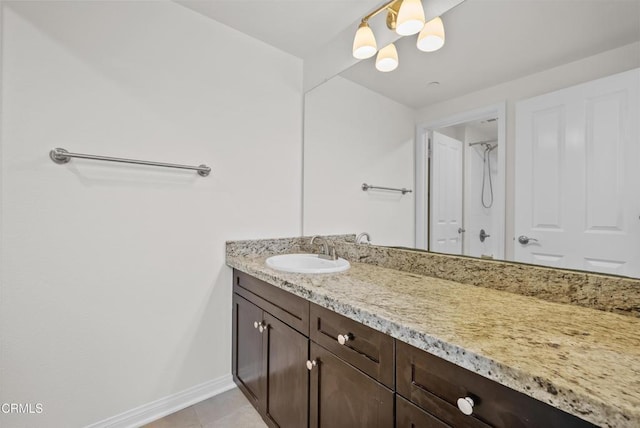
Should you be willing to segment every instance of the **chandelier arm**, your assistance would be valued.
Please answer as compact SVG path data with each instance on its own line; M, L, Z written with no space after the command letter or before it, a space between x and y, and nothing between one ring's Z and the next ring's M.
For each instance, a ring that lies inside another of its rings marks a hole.
M364 17L363 17L361 22L363 23L367 23L369 19L370 19L382 12L386 10L387 10L391 13L397 14L397 10L394 10L393 7L397 3L399 3L403 0L392 0L382 5Z

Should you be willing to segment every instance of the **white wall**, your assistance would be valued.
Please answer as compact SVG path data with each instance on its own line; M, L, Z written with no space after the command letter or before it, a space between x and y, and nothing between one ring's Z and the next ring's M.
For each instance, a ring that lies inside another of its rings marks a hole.
M171 2L122 2L5 2L3 13L2 152L2 270L0 374L0 402L43 403L43 413L38 415L0 415L2 427L76 427L90 424L211 380L228 380L231 367L231 270L224 265L225 239L291 236L300 234L302 61ZM76 160L63 166L52 163L47 154L55 146L72 151L191 164L208 163L214 170L207 179L188 172Z
M414 193L402 194L398 192L374 191L362 192L361 185L365 182L372 185L400 188L412 188L414 181L413 159L415 130L413 110L341 77L337 76L305 95L303 232L307 235L369 232L373 243L380 245L414 246Z
M416 123L425 123L437 121L463 112L505 101L507 106L506 141L506 209L505 258L512 259L514 244L513 237L519 233L514 230L514 200L515 120L515 103L521 100L599 78L635 68L640 67L640 42L628 45L515 80L426 107L418 111L416 117Z

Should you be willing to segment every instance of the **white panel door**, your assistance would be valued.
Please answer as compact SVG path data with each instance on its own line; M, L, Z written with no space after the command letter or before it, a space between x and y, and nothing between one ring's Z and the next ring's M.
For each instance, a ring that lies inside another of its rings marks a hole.
M640 86L640 70L637 69L522 101L516 105L516 174L515 259L522 262L640 277L640 136L638 129ZM519 235L529 237L529 243L518 242Z
M430 222L430 251L453 254L462 254L462 217L463 185L463 142L433 131L432 142L431 175L430 180L431 185Z

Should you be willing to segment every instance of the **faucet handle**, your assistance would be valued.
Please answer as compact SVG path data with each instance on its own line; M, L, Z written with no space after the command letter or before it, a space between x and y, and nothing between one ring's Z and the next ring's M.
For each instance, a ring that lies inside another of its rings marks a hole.
M365 240L364 244L371 244L371 239L369 234L370 233L365 232L361 233L356 237L355 242L356 244L360 244L362 240L362 238L366 238L366 242Z
M332 245L330 248L330 256L331 260L337 260L338 258L336 251L335 246Z

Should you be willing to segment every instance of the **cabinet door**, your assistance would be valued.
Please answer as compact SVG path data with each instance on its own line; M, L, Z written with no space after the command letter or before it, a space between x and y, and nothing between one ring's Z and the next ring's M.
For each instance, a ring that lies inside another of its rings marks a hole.
M393 392L315 343L311 341L310 352L311 359L317 363L311 370L310 383L310 428L394 428L394 417Z
M267 343L266 350L265 367L267 390L264 412L274 425L283 428L297 428L306 427L308 423L308 407L309 373L306 367L306 362L308 358L308 339L304 336L266 312L264 317L267 328L264 339Z
M237 383L254 406L258 408L265 396L265 385L263 373L263 334L254 325L255 321L259 323L263 321L263 311L259 308L236 294L233 294L233 340L232 373Z
M450 425L446 424L398 395L396 395L396 428L451 428Z

